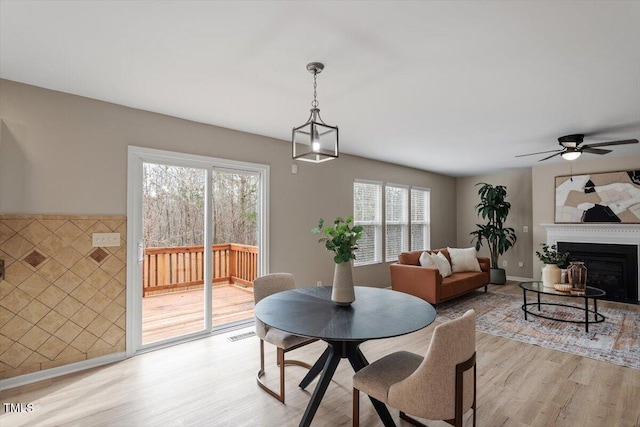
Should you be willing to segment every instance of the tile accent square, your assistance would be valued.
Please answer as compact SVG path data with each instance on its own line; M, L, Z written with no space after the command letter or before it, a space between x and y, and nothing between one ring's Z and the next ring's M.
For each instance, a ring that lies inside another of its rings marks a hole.
M32 252L23 259L23 261L30 265L34 268L37 268L46 258L45 256L40 253L36 250L33 250Z
M93 259L98 263L100 263L109 255L106 251L101 248L98 248L92 252L89 256Z

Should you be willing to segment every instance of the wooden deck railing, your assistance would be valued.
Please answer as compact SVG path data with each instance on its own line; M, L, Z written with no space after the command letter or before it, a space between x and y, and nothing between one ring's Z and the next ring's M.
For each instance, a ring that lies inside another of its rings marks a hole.
M204 256L204 246L183 246L174 247L146 248L143 264L143 296L147 296L148 292L182 288L204 284L203 260ZM213 283L227 282L251 286L258 273L258 247L230 243L232 244L217 244L212 246L213 258Z

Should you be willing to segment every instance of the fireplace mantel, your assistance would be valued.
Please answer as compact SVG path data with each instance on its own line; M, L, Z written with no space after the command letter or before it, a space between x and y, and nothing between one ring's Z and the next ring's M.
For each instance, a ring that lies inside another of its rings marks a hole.
M640 246L640 224L540 224L546 230L547 236L547 245L555 245L559 241L563 241L595 243L630 244Z

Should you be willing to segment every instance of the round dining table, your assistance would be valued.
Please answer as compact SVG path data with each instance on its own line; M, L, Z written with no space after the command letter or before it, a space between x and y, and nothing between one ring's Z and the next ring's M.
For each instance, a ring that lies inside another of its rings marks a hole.
M321 287L299 288L277 293L263 299L255 306L255 316L267 325L296 335L323 340L329 345L300 383L301 388L306 388L316 377L320 377L299 426L309 426L341 359L348 359L355 373L369 364L359 347L365 341L395 337L417 331L429 325L435 320L436 312L432 305L421 299L411 295L387 289L359 286L355 286L355 300L350 306L341 306L331 301L331 287ZM385 426L394 426L395 424L384 404L373 398L369 398Z

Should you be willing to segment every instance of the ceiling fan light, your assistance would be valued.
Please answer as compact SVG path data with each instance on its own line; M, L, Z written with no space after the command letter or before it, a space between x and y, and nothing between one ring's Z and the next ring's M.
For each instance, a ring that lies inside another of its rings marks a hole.
M567 151L561 154L562 158L570 161L575 160L580 157L581 153L580 151L574 150L569 150L571 151Z

